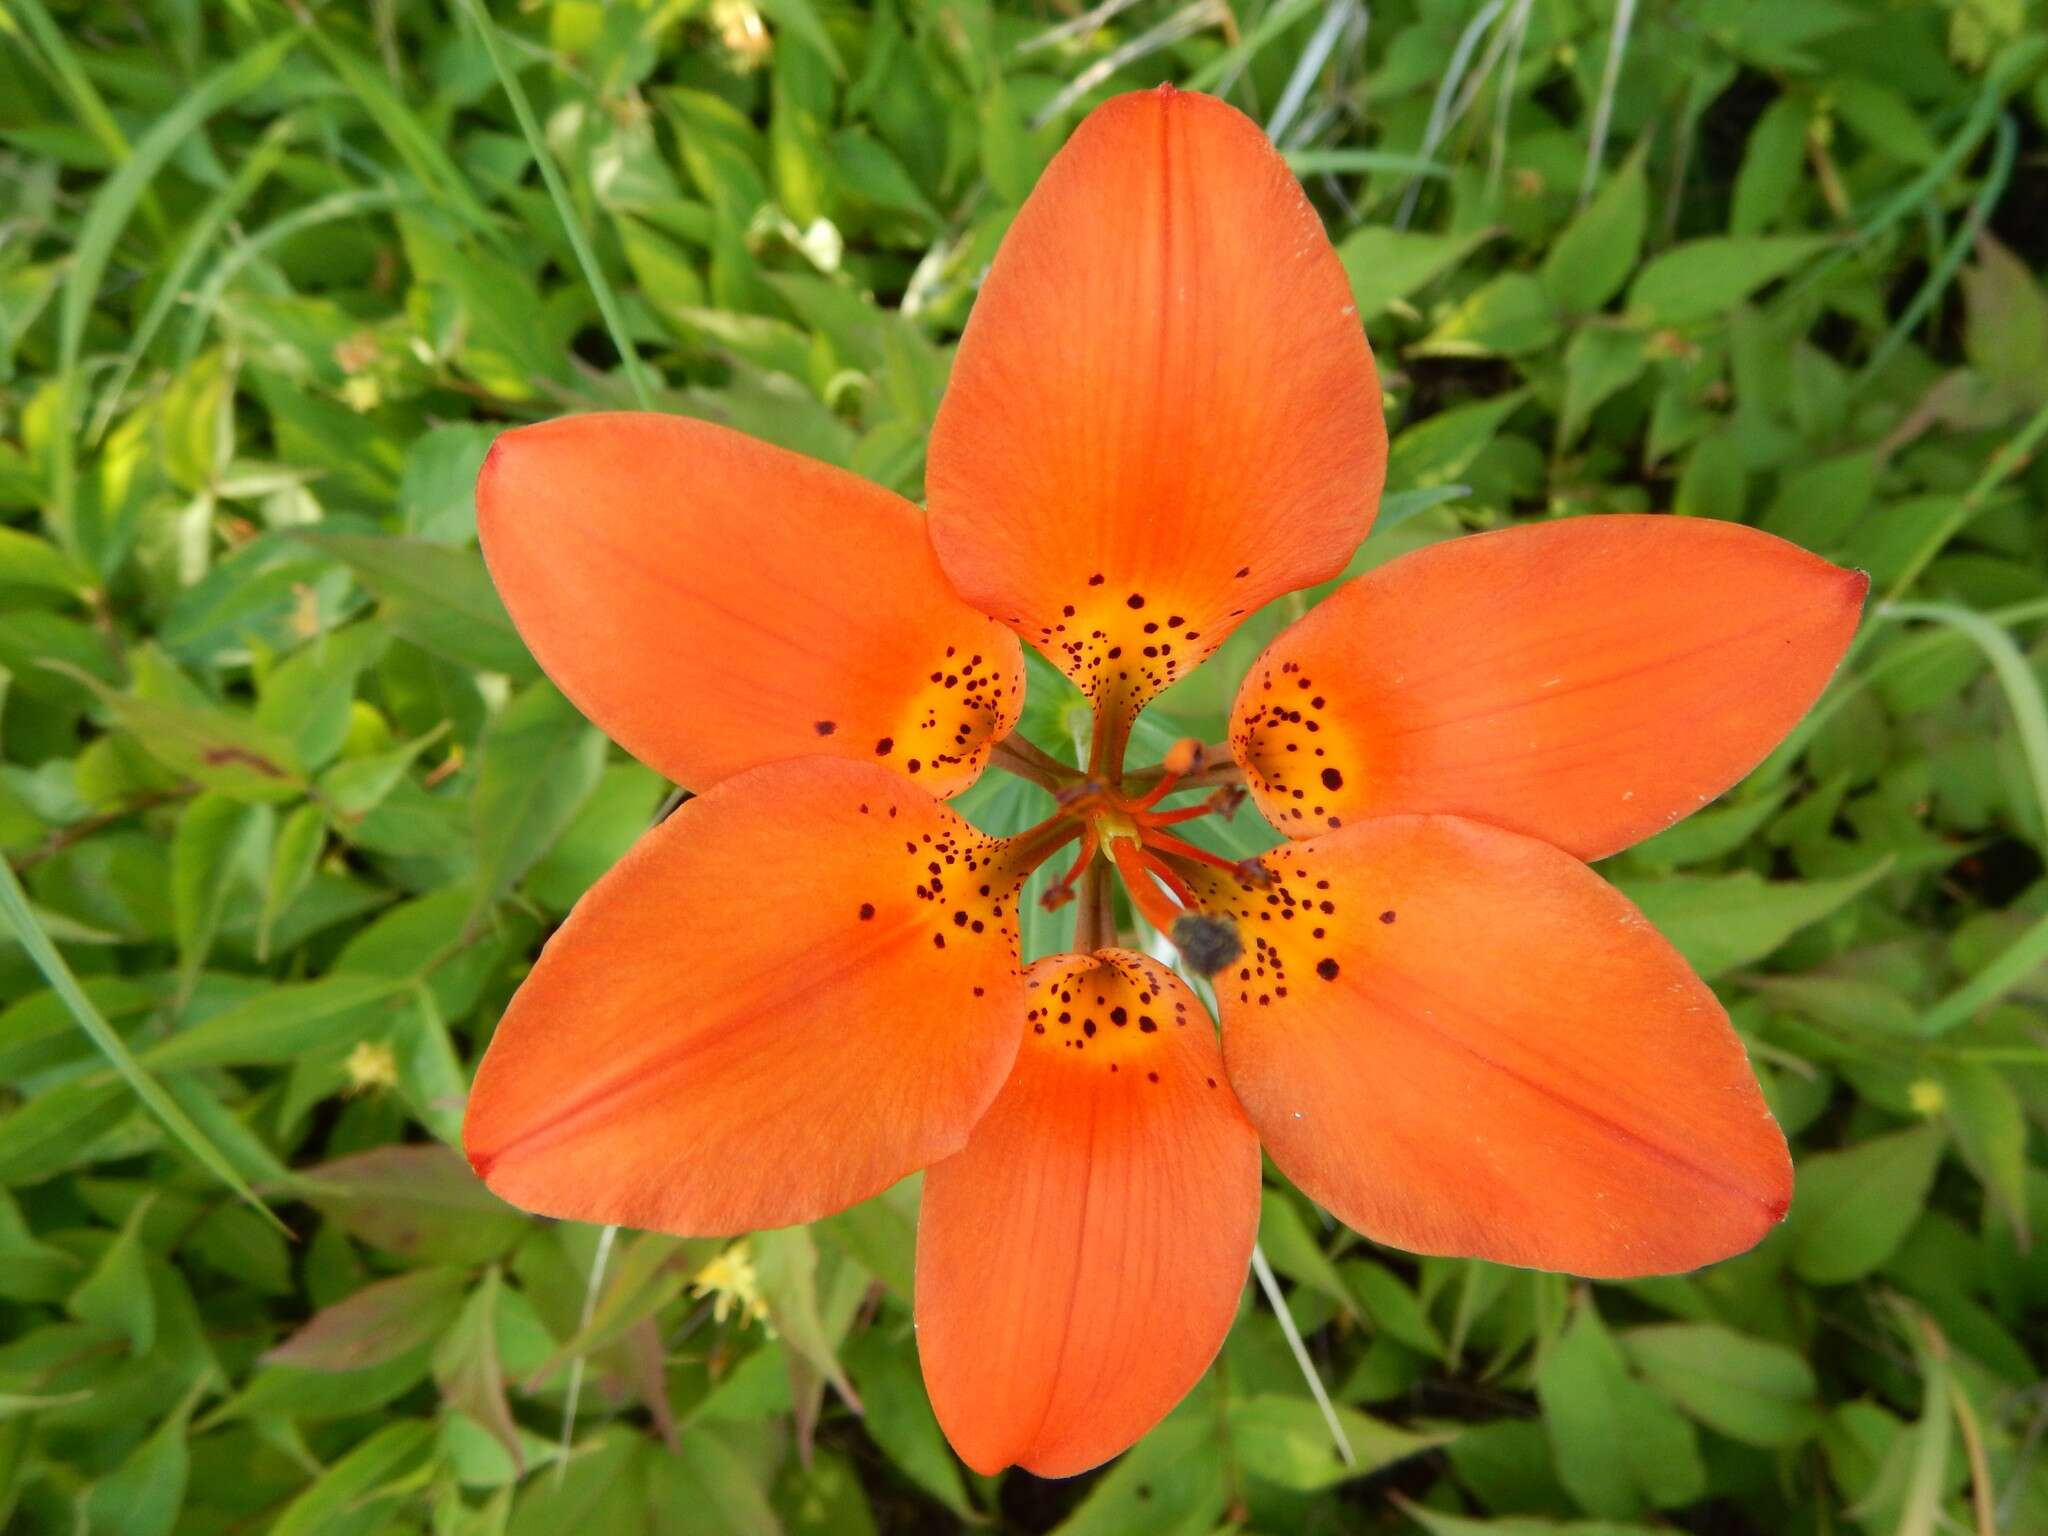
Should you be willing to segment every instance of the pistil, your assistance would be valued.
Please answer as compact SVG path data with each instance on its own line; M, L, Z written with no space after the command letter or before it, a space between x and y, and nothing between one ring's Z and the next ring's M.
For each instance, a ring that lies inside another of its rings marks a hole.
M1066 843L1080 839L1076 858L1039 898L1045 910L1056 910L1083 897L1086 910L1077 917L1075 943L1087 949L1114 942L1106 875L1113 865L1137 913L1176 946L1192 969L1208 975L1234 962L1243 952L1242 939L1232 918L1204 911L1187 874L1194 868L1214 869L1240 880L1259 878L1259 865L1211 852L1165 829L1211 815L1232 816L1246 796L1242 784L1219 781L1206 767L1211 751L1193 737L1176 742L1155 768L1136 776L1144 788L1135 794L1124 791L1120 760L1130 724L1115 711L1098 708L1096 740L1086 775L1062 768L1058 779L1047 769L1052 760L1036 750L1005 742L996 763L1044 785L1054 793L1056 808L1044 822L1007 841L1001 864L1019 883ZM1157 807L1177 790L1207 784L1219 785L1197 804L1166 810Z

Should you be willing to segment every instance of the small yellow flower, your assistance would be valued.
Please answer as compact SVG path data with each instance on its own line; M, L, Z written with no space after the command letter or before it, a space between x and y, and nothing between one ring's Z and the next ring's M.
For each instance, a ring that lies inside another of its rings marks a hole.
M760 13L749 0L713 0L710 12L711 21L737 69L743 73L766 63L774 45Z
M743 1325L749 1319L759 1321L772 1336L773 1330L767 1323L767 1307L759 1292L758 1279L747 1242L743 1239L730 1245L704 1265L692 1279L691 1294L696 1297L712 1296L714 1321L723 1324L731 1314L737 1313Z
M355 1045L345 1064L348 1085L345 1092L351 1096L364 1092L395 1087L398 1082L398 1065L391 1047L383 1042L364 1040Z
M1912 1111L1923 1116L1931 1116L1941 1113L1945 1107L1945 1095L1941 1083L1931 1078L1921 1078L1911 1083L1908 1089L1908 1100Z

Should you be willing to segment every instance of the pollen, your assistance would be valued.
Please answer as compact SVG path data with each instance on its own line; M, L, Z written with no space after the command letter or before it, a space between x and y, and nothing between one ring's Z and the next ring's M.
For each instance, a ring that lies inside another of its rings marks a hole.
M1243 955L1243 941L1236 924L1228 918L1206 913L1190 913L1182 915L1173 922L1169 937L1191 968L1203 975L1212 975L1236 962Z

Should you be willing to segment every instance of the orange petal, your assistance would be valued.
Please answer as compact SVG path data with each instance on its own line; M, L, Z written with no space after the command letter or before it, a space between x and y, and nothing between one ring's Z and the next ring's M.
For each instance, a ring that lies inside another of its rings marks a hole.
M722 1234L812 1220L856 1202L958 1148L1002 1084L1018 1045L1024 993L1016 962L1015 876L997 873L989 841L895 772L814 757L748 771L687 804L642 839L575 907L511 1002L477 1074L463 1135L474 1168L501 1197L540 1214L690 1234Z
M958 599L932 555L922 516L911 503L853 475L705 422L645 412L572 417L510 431L498 438L478 481L479 530L490 571L521 634L548 675L580 709L636 756L683 785L700 790L748 767L805 754L842 756L898 769L941 797L968 786L1022 707L1021 655L1015 639Z
M940 1424L964 1461L985 1474L1015 1462L1044 1477L1078 1474L1126 1448L1174 1407L1212 1362L1232 1322L1256 1234L1261 1168L1256 1140L1228 1087L1209 1017L1186 986L1157 963L1128 950L1049 957L1030 968L1030 1025L1011 1077L964 1151L929 1170L925 1180L917 1249L916 1318L925 1381Z
M1244 614L1280 594L1336 576L1368 529L1384 476L1386 437L1376 372L1342 269L1312 208L1278 154L1251 121L1222 101L1167 88L1115 98L1091 114L1052 163L1011 226L971 314L933 434L926 476L933 542L961 594L1035 643L1085 689L1139 704L1208 655Z
M1584 865L1550 844L1457 817L1381 817L1263 856L1276 881L1268 888L1203 881L1240 918L1249 949L1240 969L1216 976L1230 1079L1275 1162L1313 1199L1369 1238L1407 1249L1611 1278L1687 1270L1749 1249L1782 1217L1791 1199L1792 1165L1738 1041L1714 995L1628 901Z
M1838 568L1783 540L1734 523L1663 516L1602 514L1460 538L1401 557L1342 588L1278 638L1248 674L1233 712L1231 744L1263 813L1288 835L1305 838L1364 816L1401 812L1451 812L1543 838L1587 860L1606 856L1672 824L1741 779L1811 707L1842 657L1857 624L1868 577Z

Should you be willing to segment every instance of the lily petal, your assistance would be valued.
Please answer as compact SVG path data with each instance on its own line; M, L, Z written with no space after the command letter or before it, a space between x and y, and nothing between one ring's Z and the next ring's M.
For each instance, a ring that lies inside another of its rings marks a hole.
M1015 879L991 867L995 845L899 775L874 766L813 757L745 772L684 806L649 834L577 904L513 999L479 1069L463 1129L474 1168L501 1197L540 1214L700 1236L808 1222L856 1202L959 1148L1004 1081L1017 1048L1024 995L1016 957Z
M1856 628L1868 581L1769 534L1725 521L1645 515L1595 515L1459 538L1401 557L1343 587L1275 640L1247 676L1233 713L1230 743L1262 812L1287 835L1306 838L1365 816L1402 812L1451 812L1543 838L1584 859L1601 858L1671 825L1740 780L1811 707L1839 663Z
M1383 480L1387 443L1375 367L1340 264L1300 187L1255 124L1222 101L1165 88L1117 97L1090 114L1050 165L1008 232L971 314L935 425L926 478L933 540L946 571L965 598L1036 644L1092 697L1106 694L1133 710L1212 651L1244 615L1277 595L1336 576L1367 531Z
M490 571L520 632L548 675L581 710L636 756L681 784L700 791L745 768L799 755L836 755L897 769L941 797L967 787L1021 710L1022 662L1016 639L959 600L935 560L917 507L859 477L706 422L650 413L588 414L517 429L499 437L478 480L479 531Z
M1747 1250L1784 1215L1793 1174L1786 1146L1719 1002L1632 904L1580 862L1545 842L1456 817L1393 816L1265 854L1271 887L1210 881L1211 893L1239 916L1249 946L1241 968L1216 976L1230 1079L1275 1163L1311 1198L1369 1238L1403 1248L1608 1278L1683 1271Z
M926 1173L917 1249L916 1312L924 1376L939 1423L964 1461L985 1474L1015 1462L1042 1476L1072 1476L1124 1450L1172 1408L1214 1360L1234 1317L1256 1233L1260 1180L1258 1144L1227 1084L1210 1019L1187 987L1162 966L1132 951L1049 957L1030 968L1029 1029L1009 1081L963 1151Z

